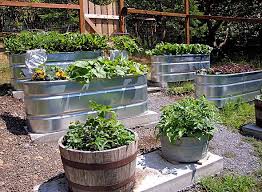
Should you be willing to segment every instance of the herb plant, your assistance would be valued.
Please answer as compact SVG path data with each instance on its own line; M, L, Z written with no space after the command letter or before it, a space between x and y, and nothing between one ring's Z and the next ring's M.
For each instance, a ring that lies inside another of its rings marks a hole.
M167 94L170 95L177 95L182 96L193 93L195 90L194 84L191 82L177 82L179 83L175 83L169 86L167 90Z
M126 36L115 36L111 38L111 39L113 46L112 45L111 49L116 49L122 51L124 50L130 53L130 54L137 53L141 52L142 51L142 47L141 49L138 44L135 39L134 39L130 37L125 35Z
M37 49L45 49L48 53L63 52L86 51L91 51L95 50L104 49L108 47L107 43L108 41L107 37L93 34L68 33L63 34L56 32L22 32L19 34L12 35L4 39L5 49L12 54L19 54L24 53L28 50Z
M146 52L149 55L172 55L191 54L210 54L212 50L212 49L210 46L201 44L188 44L190 45L184 44L178 44L164 43L160 43L156 45L155 48Z
M133 61L127 60L121 57L119 57L112 61L108 59L102 57L95 60L79 61L76 62L68 67L66 72L71 80L75 80L82 83L89 83L92 79L96 78L101 79L107 78L108 79L119 76L124 77L122 76L133 75L141 75L146 73L148 68L144 65L137 63Z
M100 105L95 103L91 103L92 109L98 112L96 116L88 116L88 117L85 123L76 122L71 124L67 133L64 138L63 144L68 148L73 149L85 151L100 151L120 147L129 144L135 140L135 135L131 132L124 128L124 126L118 121L116 117L116 113L108 106Z
M217 108L204 97L199 98L201 99L195 99L190 97L179 101L171 105L167 106L163 108L161 117L157 127L159 131L158 136L167 136L170 142L174 144L176 143L176 141L183 137L189 137L200 138L205 136L211 139L214 133L215 129L215 125L217 118Z

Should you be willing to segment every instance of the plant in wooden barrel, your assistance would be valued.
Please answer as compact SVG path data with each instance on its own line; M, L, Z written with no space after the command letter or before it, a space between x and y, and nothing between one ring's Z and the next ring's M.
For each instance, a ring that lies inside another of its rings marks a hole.
M215 125L217 118L217 108L203 97L199 99L195 99L190 97L182 100L171 105L167 106L163 108L161 117L160 121L157 126L158 135L161 141L162 154L168 161L175 162L195 162L204 158L207 156L209 139L211 139L215 131Z
M195 76L195 72L200 69L206 68L206 69L210 67L210 55L212 48L207 45L197 44L189 44L191 45L183 44L159 43L161 44L157 44L155 48L146 52L151 58L151 81L163 87L167 87L169 83L180 82L194 80Z
M137 153L138 137L136 133L130 130L125 129L123 125L116 119L116 114L112 111L110 107L93 103L92 106L93 110L97 111L97 115L88 116L88 117L85 123L75 122L69 126L69 130L65 136L59 140L59 146L63 165L68 182L70 187L73 192L106 191L110 192L119 191L131 191L134 185L135 180L136 162Z
M108 37L91 34L67 33L63 34L56 32L22 32L18 34L12 35L4 39L5 47L7 51L10 55L10 63L12 68L13 74L12 81L13 86L18 90L23 90L23 82L31 78L26 74L29 74L29 70L27 69L25 64L26 60L26 52L30 50L41 49L46 50L47 56L47 60L45 64L51 66L58 66L64 68L76 61L81 60L95 59L103 55L103 51L102 50L108 48Z
M255 105L256 121L256 125L262 128L262 95L260 95L256 97L255 101Z

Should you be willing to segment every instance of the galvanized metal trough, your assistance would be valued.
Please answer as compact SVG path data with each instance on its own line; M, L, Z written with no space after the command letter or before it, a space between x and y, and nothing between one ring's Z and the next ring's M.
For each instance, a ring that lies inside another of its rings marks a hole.
M66 68L69 65L76 61L81 60L95 59L96 58L102 56L103 52L101 51L80 51L78 52L65 52L61 53L49 54L47 56L47 60L46 65L53 66L58 66L62 68ZM12 83L13 87L17 90L23 90L23 83L28 80L30 79L24 75L29 73L29 72L25 64L25 54L13 54L11 55L10 56L10 62L12 70L13 75L12 79Z
M258 94L259 94L262 87L262 70L257 71L233 74L209 75L205 75L197 74L195 80L196 92L196 96L199 97L205 95L208 100L213 101L220 109L230 100L235 100L241 97L245 102L253 101Z
M82 121L86 120L87 115L95 113L90 108L89 101L94 101L100 104L111 105L118 114L119 119L127 118L139 115L147 111L147 80L146 75L136 76L129 76L122 78L121 77L110 79L102 79L92 80L89 84L83 85L77 82L65 80L55 81L28 81L24 82L24 90L25 98L24 98L27 116L28 125L30 132L37 133L48 133L66 130L71 122L78 120Z
M205 68L209 68L210 66L210 55L200 54L186 54L184 55L174 55L152 56L151 59L151 81L158 84L162 87L167 87L168 83L181 82L185 81L194 80L195 76L195 71Z

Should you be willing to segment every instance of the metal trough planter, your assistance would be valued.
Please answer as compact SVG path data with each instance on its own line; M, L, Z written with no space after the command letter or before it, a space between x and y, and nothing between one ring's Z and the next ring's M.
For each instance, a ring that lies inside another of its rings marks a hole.
M151 59L151 81L152 81L158 84L162 87L167 87L168 83L181 82L185 81L194 80L195 76L195 71L200 70L198 69L209 68L210 66L210 55L192 54L186 54L184 55L174 55L152 56Z
M81 51L77 52L66 52L62 53L48 54L47 56L47 60L46 65L52 66L50 65L58 66L62 68L64 68L76 61L81 60L94 59L100 56L102 56L103 52L101 51ZM12 70L13 75L12 79L12 83L13 87L17 90L23 90L23 83L29 79L23 74L28 74L28 70L25 65L25 54L13 54L11 55L10 56L10 62Z
M196 96L199 97L205 95L208 100L213 101L220 109L230 100L235 100L241 97L245 102L253 101L260 92L262 85L262 70L258 71L241 73L233 74L211 75L202 75L198 74L195 79L196 91Z
M64 80L58 81L28 81L24 82L25 105L26 109L28 125L30 131L36 133L48 133L55 132L67 129L70 123L70 122L78 120L82 121L86 120L87 115L95 113L89 108L89 101L91 100L101 104L112 106L118 114L119 119L123 119L139 115L147 111L147 82L146 75L134 77L134 76L121 77L110 79L102 79L92 80L89 84L83 85L77 82Z

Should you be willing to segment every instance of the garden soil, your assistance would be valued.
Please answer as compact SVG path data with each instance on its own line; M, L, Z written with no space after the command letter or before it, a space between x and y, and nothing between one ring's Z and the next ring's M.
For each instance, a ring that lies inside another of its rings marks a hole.
M31 192L34 186L38 185L64 172L63 171L58 148L57 143L45 144L37 144L31 143L29 137L24 129L26 125L24 106L23 102L8 96L0 96L0 192ZM218 133L211 144L211 150L222 156L225 155L225 167L229 170L245 174L254 170L259 166L258 159L254 156L254 152L252 146L242 141L240 134L232 133L221 127L220 128ZM155 139L154 127L137 127L133 129L138 132L140 139L139 145L140 153L146 153L156 149L160 146L159 142ZM181 97L169 97L160 92L149 94L149 109L158 112L161 108L163 106L181 99ZM229 150L229 152L225 151L225 148Z

